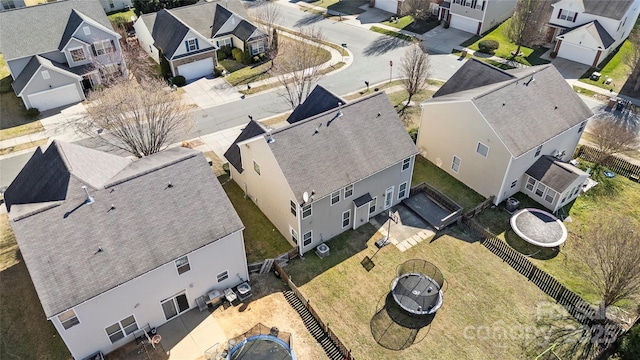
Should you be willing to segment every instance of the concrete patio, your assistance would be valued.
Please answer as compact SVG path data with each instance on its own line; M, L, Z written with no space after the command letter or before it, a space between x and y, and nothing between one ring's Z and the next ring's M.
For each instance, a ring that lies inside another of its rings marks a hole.
M169 360L191 360L200 358L217 344L222 348L226 343L227 339L225 333L219 325L217 321L208 310L200 311L196 308L189 311L157 328L157 333L162 336L161 346L166 352Z

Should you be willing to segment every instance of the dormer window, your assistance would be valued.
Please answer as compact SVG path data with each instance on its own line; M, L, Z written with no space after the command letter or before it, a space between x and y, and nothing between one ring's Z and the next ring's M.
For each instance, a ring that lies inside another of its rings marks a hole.
M69 51L70 54L73 62L80 62L86 60L86 56L83 49L81 48L77 48Z
M194 39L190 39L185 42L186 48L188 52L194 51L199 49L198 39L196 38L192 38Z

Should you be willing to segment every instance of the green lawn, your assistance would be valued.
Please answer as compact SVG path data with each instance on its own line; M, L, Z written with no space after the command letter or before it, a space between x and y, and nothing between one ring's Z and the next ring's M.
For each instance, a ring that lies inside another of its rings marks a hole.
M232 180L229 180L228 176L221 176L219 178L227 195L228 196L246 228L243 233L247 258L248 263L258 262L268 258L273 258L291 249L292 247L269 220L249 198L245 199L243 190Z
M376 26L371 26L370 29L372 31L389 36L398 38L402 40L408 41L412 41L415 39L411 36L410 36L391 30L384 29Z
M126 11L122 10L123 11L116 11L108 13L108 17L111 22L118 21L118 17L119 18L125 19L125 23L131 21L131 17L135 15L134 8L129 9L131 10Z
M43 130L42 126L39 121L34 121L26 116L26 110L21 99L16 96L11 86L13 79L12 79L7 65L2 54L0 52L0 140L2 140Z
M594 68L589 69L586 73L581 76L580 80L581 82L607 89L612 89L616 92L619 92L629 76L630 70L629 66L625 64L623 59L633 51L634 46L632 42L628 40L625 40L618 50L609 56L603 63L604 65L600 71ZM589 76L595 71L601 72L602 76L598 81L591 80ZM604 84L605 78L608 77L614 80L609 84Z
M334 0L318 0L320 1L311 2L309 3L315 6L326 8L326 9L338 12L344 15L350 15L361 14L366 10L359 9L361 5L369 4L369 0L350 0L346 1Z
M327 242L332 254L321 260L313 252L289 263L285 269L322 318L353 353L356 359L502 359L531 358L535 357L522 331L536 329L536 307L540 304L553 304L553 300L477 242L472 241L456 226L432 243L428 239L402 253L392 244L376 253L375 241L383 236L368 223L354 231L348 231ZM408 259L424 259L436 265L442 272L446 280L443 306L429 325L412 329L400 326L390 320L385 311L378 312L382 307L396 273L396 267ZM389 350L375 341L374 333L388 345L410 346L401 351ZM368 273L360 263L367 256L372 257L375 267Z
M511 53L516 51L517 45L509 41L505 34L508 25L511 20L508 20L481 37L475 37L460 45L462 46L475 51L479 51L478 43L483 40L494 40L499 42L500 46L495 52L495 56L507 59L512 59L513 57ZM520 49L522 56L517 56L514 60L520 63L531 66L549 63L549 62L539 57L549 49L543 48L539 48L533 49L522 46Z
M383 24L392 27L412 32L419 34L423 34L426 32L431 30L439 25L440 25L440 21L436 19L430 18L426 20L415 20L412 15L408 15L400 18L396 21L389 20L381 23Z

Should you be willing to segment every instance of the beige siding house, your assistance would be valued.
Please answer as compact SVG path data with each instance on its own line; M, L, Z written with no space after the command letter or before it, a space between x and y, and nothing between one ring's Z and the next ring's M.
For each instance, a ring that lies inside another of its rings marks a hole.
M575 198L588 175L566 162L571 159L587 121L593 114L552 65L548 65L505 71L476 60L470 60L428 101L424 102L417 144L419 149L426 158L485 197L495 196L495 205L521 191L551 210L555 211Z
M231 177L292 244L299 246L301 254L313 250L316 246L349 229L354 229L368 222L371 217L397 204L409 195L415 156L418 152L385 94L381 93L348 104L318 86L313 93L294 113L296 120L286 127L271 131L252 120L224 155L230 163ZM326 111L326 103L333 103L333 109ZM310 116L302 119L297 118L302 113Z

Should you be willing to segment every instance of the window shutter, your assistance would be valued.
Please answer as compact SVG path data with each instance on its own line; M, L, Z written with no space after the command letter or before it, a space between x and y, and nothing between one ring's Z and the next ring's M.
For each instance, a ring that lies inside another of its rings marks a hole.
M115 51L115 44L114 40L110 40L112 47L112 51L116 52Z
M189 45L188 40L186 41L185 42L186 51L189 52Z
M94 44L92 44L91 47L92 51L94 56L97 56L97 51Z
M575 23L577 18L577 14L578 16L577 12L576 12L573 18L573 22Z
M197 37L195 40L196 48L197 51L199 49L199 45Z
M560 9L560 10L557 17L559 19L562 13L562 9Z

